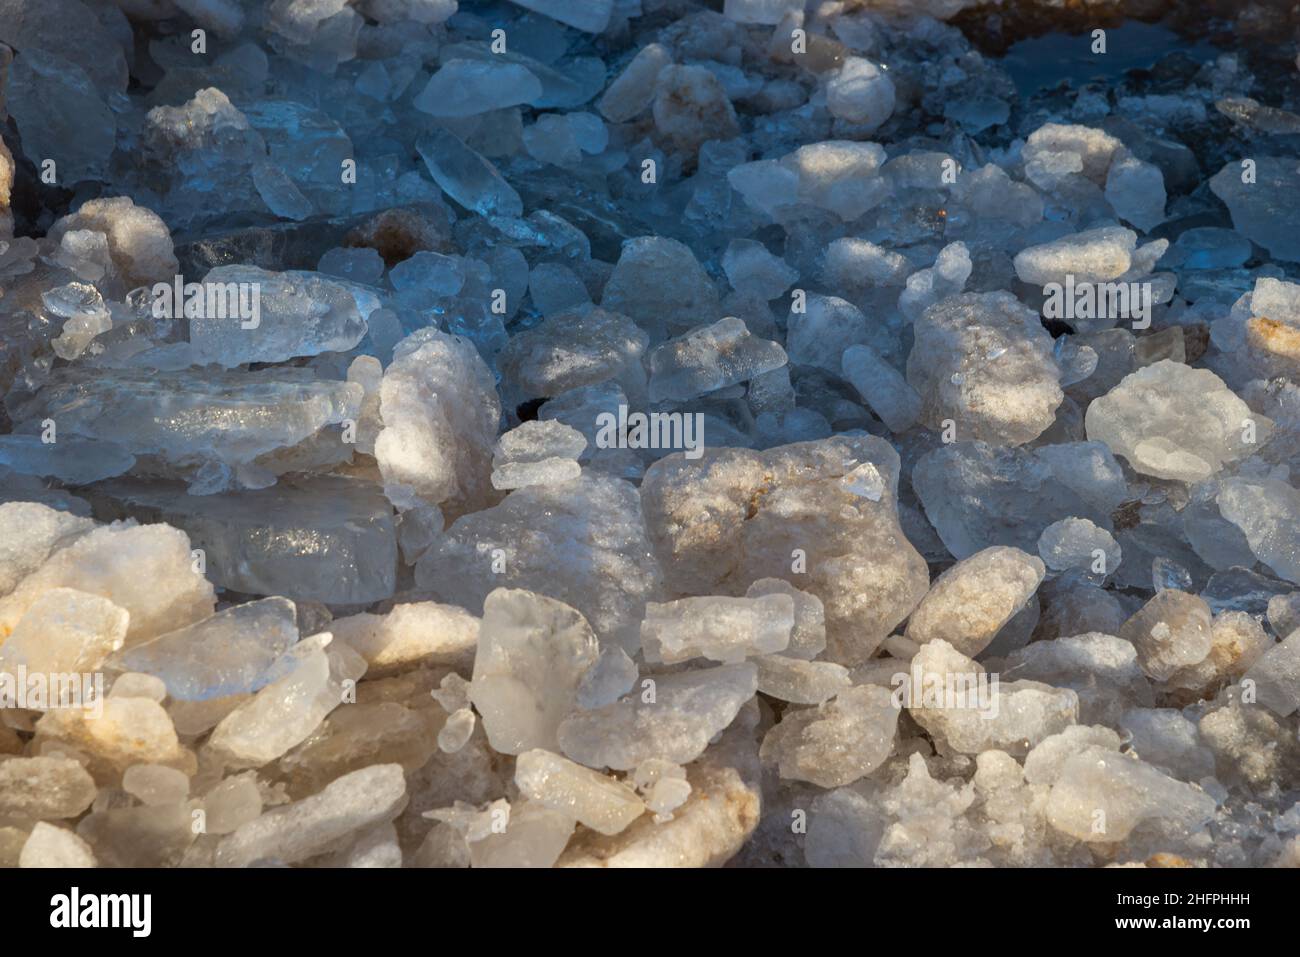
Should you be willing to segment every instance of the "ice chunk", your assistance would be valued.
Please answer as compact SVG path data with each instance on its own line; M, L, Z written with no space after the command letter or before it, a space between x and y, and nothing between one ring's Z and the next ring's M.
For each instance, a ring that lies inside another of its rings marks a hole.
M952 554L960 559L992 544L1011 545L1032 553L1044 529L1053 522L1071 516L1085 517L1104 528L1111 527L1111 514L1128 498L1121 468L1103 444L1075 442L1032 449L1003 449L980 443L959 442L925 453L914 467L913 484L931 522Z
M647 334L624 315L601 308L588 307L565 310L550 316L541 324L512 337L500 354L499 363L504 378L520 401L534 398L558 396L562 392L600 384L613 378L628 394L645 394L645 375L641 360L649 340Z
M67 545L96 526L94 521L35 502L10 502L0 504L0 597L10 594L23 578L38 569L53 552Z
M1300 583L1300 492L1287 483L1274 479L1256 479L1237 477L1224 480L1218 495L1219 508L1226 519L1241 529L1255 555L1276 573L1290 582Z
M1289 225L1300 211L1300 174L1293 157L1251 156L1254 169L1248 183L1245 169L1238 160L1231 160L1209 180L1211 191L1228 206L1236 230L1268 250L1272 257L1289 262L1300 262L1300 239Z
M792 309L787 320L788 326L787 349L791 363L814 365L838 375L841 370L842 358L848 347L865 343L869 337L867 320L859 309L847 301L838 297L809 294L802 310Z
M438 599L476 610L491 591L502 586L527 588L568 603L587 617L598 636L634 652L639 644L639 625L646 601L660 599L660 569L648 542L637 489L622 480L585 476L569 483L515 489L500 505L459 518L416 564L416 583Z
M723 267L732 286L738 292L753 294L764 300L778 299L798 278L798 272L770 252L763 244L753 240L735 239L728 245L723 258Z
M0 436L0 467L22 474L56 478L70 485L83 485L120 475L130 470L135 465L136 457L113 443L67 438L46 444L39 436L13 434Z
M631 769L654 757L682 764L688 763L701 756L711 739L730 724L744 703L755 695L757 682L755 666L747 662L643 679L642 690L603 708L573 712L561 722L558 735L561 751L571 759L590 768Z
M963 654L973 657L986 648L1005 624L1026 604L1042 580L1045 568L1042 561L1017 549L998 546L983 550L960 561L938 577L909 619L906 636L919 645L942 638Z
M127 524L114 524L92 530L49 557L41 567L22 580L12 593L0 600L0 633L10 632L45 593L58 588L69 588L106 598L129 614L129 626L125 640L129 646L211 615L215 602L212 586L193 567L188 536L167 525L134 526Z
M269 598L226 609L209 618L129 649L114 662L117 667L160 676L166 683L168 692L173 699L195 701L255 691L268 681L271 667L299 638L294 603L282 598Z
M1032 285L1045 286L1050 283L1065 284L1067 276L1073 276L1075 283L1096 283L1114 280L1129 272L1133 265L1137 234L1121 227L1102 227L1065 236L1047 243L1026 248L1015 256L1013 265L1021 281Z
M608 25L617 0L587 0L576 4L569 0L510 0L515 4L537 12L582 31L595 34L603 32Z
M242 825L223 838L217 848L215 862L220 867L245 867L258 862L291 864L336 848L350 835L374 823L390 821L404 808L407 799L405 779L401 765L377 764L339 777L318 794L284 806L271 809L257 818Z
M706 141L719 139L726 140L739 134L740 129L734 109L723 85L713 72L703 66L670 64L659 70L656 81L656 95L653 105L653 114L657 131L681 152L693 153Z
M337 640L346 642L369 663L368 673L375 675L402 670L419 664L452 666L466 669L472 665L480 627L479 619L459 607L431 602L399 603L384 615L365 613L332 620L328 628Z
M1125 458L1135 470L1147 475L1188 482L1201 481L1220 471L1226 464L1248 456L1272 432L1269 420L1257 415L1212 372L1164 359L1126 376L1114 389L1091 403L1084 418L1088 439L1107 443L1112 452Z
M650 369L649 396L651 401L685 400L748 380L787 364L787 355L780 345L751 335L744 321L735 317L728 317L662 344L650 353Z
M462 206L484 216L495 215L519 218L523 213L523 204L518 194L487 159L446 130L438 129L417 140L416 147L434 180L445 193Z
M1245 679L1254 682L1257 701L1284 718L1300 708L1300 629L1277 644L1271 646L1254 662L1246 673Z
M91 846L71 831L38 821L22 848L18 864L19 868L92 868L98 865Z
M519 754L516 762L515 781L523 795L552 809L566 813L584 825L606 835L619 834L644 812L646 806L629 786L544 749L532 749Z
M33 398L15 410L15 423L26 424L22 431L40 432L42 420L55 419L60 434L112 442L136 456L157 456L182 474L193 475L205 492L218 491L232 483L233 473L253 466L260 456L303 443L327 427L357 417L364 393L361 385L317 379L306 369L274 368L238 372L194 369L181 372L149 372L123 369L67 370L55 375Z
M205 295L212 289L229 289L232 283L239 289L239 314L225 315L204 305L203 314L190 319L190 342L196 364L216 364L229 369L250 362L276 362L294 357L349 350L364 338L367 328L349 288L315 273L303 272L276 273L253 266L233 265L210 269L204 280ZM245 319L244 311L251 312L253 318ZM182 314L177 302L174 312Z
M1199 597L1171 589L1160 591L1123 625L1119 636L1135 646L1143 671L1157 680L1164 680L1181 668L1197 664L1209 655L1212 645L1212 617L1208 605Z
M106 598L70 588L58 587L40 593L18 621L11 634L0 638L0 670L14 673L21 665L29 673L60 674L96 672L111 654L121 648L126 636L130 617L127 611Z
M582 472L577 460L588 444L581 432L557 421L534 421L525 422L502 435L494 446L491 479L493 487L499 489L512 489L530 485L543 485L567 481L578 477Z
M393 362L385 371L381 388L381 415L385 426L375 440L375 455L385 482L385 492L400 510L422 504L450 504L455 508L481 506L489 500L491 452L501 411L493 377L470 340L431 329L421 329L396 345Z
M397 546L391 506L376 485L338 476L323 476L280 483L273 488L205 496L190 495L174 484L116 481L103 487L106 494L131 505L132 511L186 530L215 583L246 595L282 595L297 602L316 601L334 604L365 604L390 597L395 589ZM185 559L187 568L200 556Z
M851 683L848 670L842 666L828 662L808 661L777 654L754 657L754 662L758 669L758 687L764 694L797 704L819 704L847 689Z
M751 655L778 652L787 647L794 624L794 599L787 595L773 594L754 598L699 597L682 599L664 604L648 603L641 627L641 638L647 661L675 663L698 657L725 663L736 663Z
M1053 523L1044 529L1038 540L1037 551L1049 569L1057 573L1073 569L1078 569L1100 580L1113 573L1121 561L1122 550L1111 534L1087 519L1067 518Z
M1047 154L1065 154L1077 157L1078 167L1087 178L1100 185L1104 182L1115 152L1124 146L1120 140L1105 131L1081 125L1070 125L1047 123L1030 134L1023 150L1023 158L1027 164Z
M1119 218L1145 232L1149 232L1164 221L1166 196L1163 174L1157 166L1140 159L1122 147L1114 155L1108 171L1105 186L1105 197L1115 210Z
M1051 339L1034 312L1023 306L1009 292L959 295L932 305L915 323L915 341L907 363L907 379L922 399L921 419L930 429L943 430L948 419L954 422L958 439L1017 445L1033 440L1052 424L1063 396L1059 383L1061 373L1054 360Z
M650 43L641 48L636 55L610 84L598 103L598 108L604 117L613 123L624 123L634 118L650 107L654 99L659 73L673 60L670 51L660 43Z
M808 781L824 788L843 786L872 773L888 758L893 749L899 713L888 690L879 686L867 685L842 690L833 698L817 707L791 711L764 737L760 752L763 762L777 765L781 778Z
M24 152L37 167L55 159L60 181L72 184L86 180L108 181L109 162L114 149L117 131L115 119L87 70L50 50L25 46L9 68L8 107L20 129Z
M882 438L853 435L783 446L760 453L737 449L709 449L696 461L677 453L658 461L647 472L642 488L647 524L669 584L683 594L739 594L761 578L781 578L818 597L823 602L830 660L848 664L866 660L894 626L911 612L929 584L925 562L901 534L894 497L898 464L896 453ZM872 495L862 494L864 471L873 475Z
M1174 780L1140 760L1091 746L1066 760L1048 797L1045 816L1054 828L1080 841L1099 843L1115 843L1125 841L1134 829L1148 820L1157 819L1185 832L1195 830L1207 822L1215 811L1216 801L1196 787Z
M718 291L690 249L676 240L660 236L642 236L625 241L617 264L605 286L601 304L604 308L630 317L656 341L661 341L670 335L716 321L719 317Z
M576 703L577 690L585 673L596 661L600 646L586 620L579 612L559 601L526 591L500 588L487 596L469 693L495 751L517 755L533 748L555 749L557 728Z
M75 818L88 808L96 798L96 783L78 761L63 757L11 756L0 762L0 814L9 819L54 820Z
M745 597L750 598L779 594L789 595L794 600L794 624L789 643L783 654L789 657L804 660L813 660L826 648L825 610L822 601L816 596L797 588L785 580L777 578L764 578L752 583L745 592Z
M542 83L523 65L505 61L452 59L442 61L425 87L412 101L413 108L436 117L468 117L538 100L542 94Z
M365 672L365 661L343 643L333 645L331 635L323 633L292 646L271 669L284 676L268 684L224 717L213 730L207 745L227 768L260 767L281 756L304 741L317 730L332 710L343 703L345 683L354 682Z
M858 57L847 57L836 72L827 79L826 88L827 107L834 116L860 127L863 133L869 133L883 124L893 114L895 103L895 87L887 73L871 61Z
M946 743L949 749L965 754L977 754L990 749L1001 750L1020 758L1045 738L1077 722L1079 703L1076 692L1025 679L1005 683L940 638L924 644L912 659L908 670L892 677L895 700L907 707L911 715L926 731Z

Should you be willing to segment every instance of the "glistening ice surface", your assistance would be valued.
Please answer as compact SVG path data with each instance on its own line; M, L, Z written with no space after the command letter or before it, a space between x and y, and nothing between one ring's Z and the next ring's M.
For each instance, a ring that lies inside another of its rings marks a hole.
M1267 866L1300 864L1300 103L1295 13L1284 3L1081 5L1011 0L0 0L0 866Z

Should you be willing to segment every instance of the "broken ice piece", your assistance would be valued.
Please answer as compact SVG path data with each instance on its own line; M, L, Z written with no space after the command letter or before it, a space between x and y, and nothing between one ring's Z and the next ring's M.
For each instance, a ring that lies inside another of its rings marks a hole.
M700 656L724 663L736 663L751 655L779 652L787 647L794 624L794 599L786 594L770 594L755 598L707 597L686 598L663 604L648 602L640 631L647 661L673 663Z
M858 392L867 404L880 418L891 431L897 433L904 432L916 423L921 413L921 398L899 371L889 364L870 346L858 344L845 349L842 358L842 370L844 377Z
M169 695L176 700L199 701L256 691L266 683L271 666L299 639L295 603L283 598L269 598L228 608L207 619L133 647L116 657L114 667L156 675L165 681Z
M542 485L567 481L581 475L581 467L577 461L589 443L581 432L556 420L542 421L535 420L526 422L500 436L494 448L491 479L494 489L511 489L531 485Z
M690 797L692 787L687 777L685 768L672 762L653 758L643 762L636 767L632 775L633 783L645 802L646 808L654 814L657 822L671 820L674 812Z
M752 698L757 688L756 666L744 663L642 679L642 691L599 709L573 712L561 722L558 732L560 748L567 757L589 767L629 770L651 758L660 758L684 765L700 756L716 734L730 725L744 703Z
M817 707L787 711L782 720L764 736L760 752L763 762L777 765L781 778L807 781L826 788L843 786L867 775L883 764L893 750L899 712L888 689L873 684L841 690L835 697Z
M1254 663L1246 673L1245 678L1254 682L1258 702L1284 718L1300 708L1300 629L1284 640L1268 648Z
M608 776L575 763L555 753L541 749L533 749L520 754L516 760L515 781L522 794L548 807L565 812L586 826L605 834L615 834L622 831L646 809L643 802L630 787Z
M956 563L936 579L908 622L906 637L919 644L942 639L967 656L975 656L990 644L1003 626L1025 605L1042 580L1045 569L1042 560L1014 548L996 546L981 551Z
M1131 373L1108 393L1090 403L1084 420L1089 440L1105 442L1114 454L1124 457L1135 470L1146 475L1187 482L1204 481L1229 463L1251 455L1272 431L1271 421L1254 413L1215 373L1165 359Z
M105 598L66 587L57 587L41 593L27 609L7 638L0 637L0 671L14 673L23 666L29 674L79 674L97 671L109 656L123 645L130 617L127 611Z
M758 669L758 690L772 697L797 704L815 705L823 702L851 686L848 668L829 662L806 661L777 654L756 656L753 660Z
M651 376L649 386L651 401L685 400L748 380L787 364L786 352L778 344L752 336L743 320L735 317L727 317L711 325L698 328L683 336L665 343L650 353Z
M1071 569L1082 569L1099 580L1114 572L1120 562L1122 554L1120 547L1111 534L1087 519L1068 518L1053 523L1043 530L1038 542L1038 553L1049 568L1058 573Z
M417 140L416 147L434 180L445 193L462 206L483 216L519 217L523 215L523 204L518 194L506 181L489 161L446 130L438 129Z
M1194 665L1206 658L1212 648L1212 619L1209 607L1200 597L1171 589L1160 591L1122 626L1119 636L1134 645L1143 671L1156 680L1164 680L1181 668Z
M460 751L470 739L476 726L476 720L474 711L466 706L453 711L448 717L437 737L437 743L440 750L445 753L455 753Z
M487 595L469 695L483 720L485 730L494 751L516 755L533 748L557 748L557 729L564 718L575 707L577 690L585 673L596 662L600 647L584 616L560 601L527 591L500 588Z
M825 609L820 599L811 593L801 590L783 579L775 578L764 578L756 581L748 587L744 597L753 598L776 594L787 594L794 600L794 623L788 646L781 652L785 657L807 660L815 659L826 647Z

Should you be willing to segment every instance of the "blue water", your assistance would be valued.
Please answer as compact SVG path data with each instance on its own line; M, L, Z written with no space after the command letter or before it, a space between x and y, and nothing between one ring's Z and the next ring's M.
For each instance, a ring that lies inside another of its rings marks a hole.
M1010 47L1001 64L1011 75L1022 95L1028 96L1039 90L1052 88L1064 80L1077 87L1090 80L1117 78L1132 69L1150 68L1168 53L1179 51L1200 62L1212 60L1220 52L1203 41L1193 44L1164 26L1131 20L1118 27L1106 29L1106 54L1092 54L1093 39L1090 31L1078 35L1050 34L1020 41Z

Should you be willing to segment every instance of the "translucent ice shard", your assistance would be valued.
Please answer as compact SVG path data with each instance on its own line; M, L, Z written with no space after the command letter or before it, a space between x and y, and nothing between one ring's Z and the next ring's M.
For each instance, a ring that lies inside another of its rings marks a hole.
M971 657L984 650L1006 623L1025 605L1043 578L1045 566L1041 560L1014 548L996 546L981 551L959 562L938 577L909 619L906 636L919 644L943 638L959 651Z
M502 177L492 164L449 132L441 129L428 134L417 142L417 148L437 185L460 205L481 215L522 216L523 204L518 194Z
M1230 161L1209 180L1211 191L1229 207L1234 227L1249 239L1266 248L1273 257L1290 262L1300 262L1300 239L1288 225L1295 218L1300 187L1300 175L1293 158L1270 156L1253 156L1254 175L1248 178L1239 161Z
M786 353L778 344L752 336L743 319L727 317L711 325L696 329L684 336L665 343L651 352L649 394L652 403L667 399L683 400L745 381L787 364Z
M587 440L579 431L555 420L535 421L524 422L499 438L493 452L492 485L498 489L512 489L529 485L548 484L570 480L579 476L582 470L577 461L587 445Z
M453 59L442 62L423 90L411 103L415 108L436 117L465 117L530 102L541 96L542 86L536 77L524 67L514 63Z
M732 722L742 705L754 695L757 686L755 666L745 663L655 677L648 688L600 709L573 712L559 726L559 743L564 755L590 768L631 769L649 759L660 758L685 765L702 755L710 740Z
M71 485L87 484L122 474L130 470L135 463L135 456L111 442L101 442L72 438L46 443L37 435L11 434L0 436L0 467L22 474L56 478Z
M1287 483L1274 479L1253 479L1238 477L1224 481L1218 495L1219 508L1226 519L1242 530L1254 554L1276 573L1290 581L1300 584L1300 492Z
M156 675L166 682L168 694L175 700L195 701L256 691L267 681L271 666L299 639L294 603L282 598L269 598L226 609L207 619L133 647L118 657L114 664L121 669Z
M240 289L240 304L242 309L245 289L249 290L250 305L257 302L257 316L247 320L241 315L221 316L208 313L190 319L190 339L196 363L213 363L228 368L250 362L277 362L297 356L310 356L325 352L347 352L366 335L366 324L349 289L316 273L295 272L277 273L250 266L220 266L208 272L203 282L205 290L216 287Z
M126 636L130 617L127 611L105 598L70 588L54 588L41 594L21 617L8 637L0 640L0 671L15 673L20 665L30 673L88 673L99 669L110 655L121 647Z
M484 504L489 496L490 459L500 413L494 378L470 340L425 328L397 343L392 363L385 371L381 388L381 414L384 426L375 441L375 452L388 496L401 510L425 504L451 503L455 508Z
M541 749L533 749L520 754L516 763L515 780L522 793L550 808L566 812L583 824L603 834L618 834L644 812L646 806L630 787L612 778L573 762L557 754Z
M557 748L556 732L565 716L575 708L577 690L585 672L595 664L600 647L587 621L576 610L556 600L521 590L499 589L487 596L469 695L484 722L484 728L494 749L505 754L520 754L534 748Z
M755 598L697 597L661 604L648 602L641 628L641 637L647 661L674 663L698 657L726 663L740 662L750 655L779 652L787 647L794 624L794 599L787 595L771 594Z

